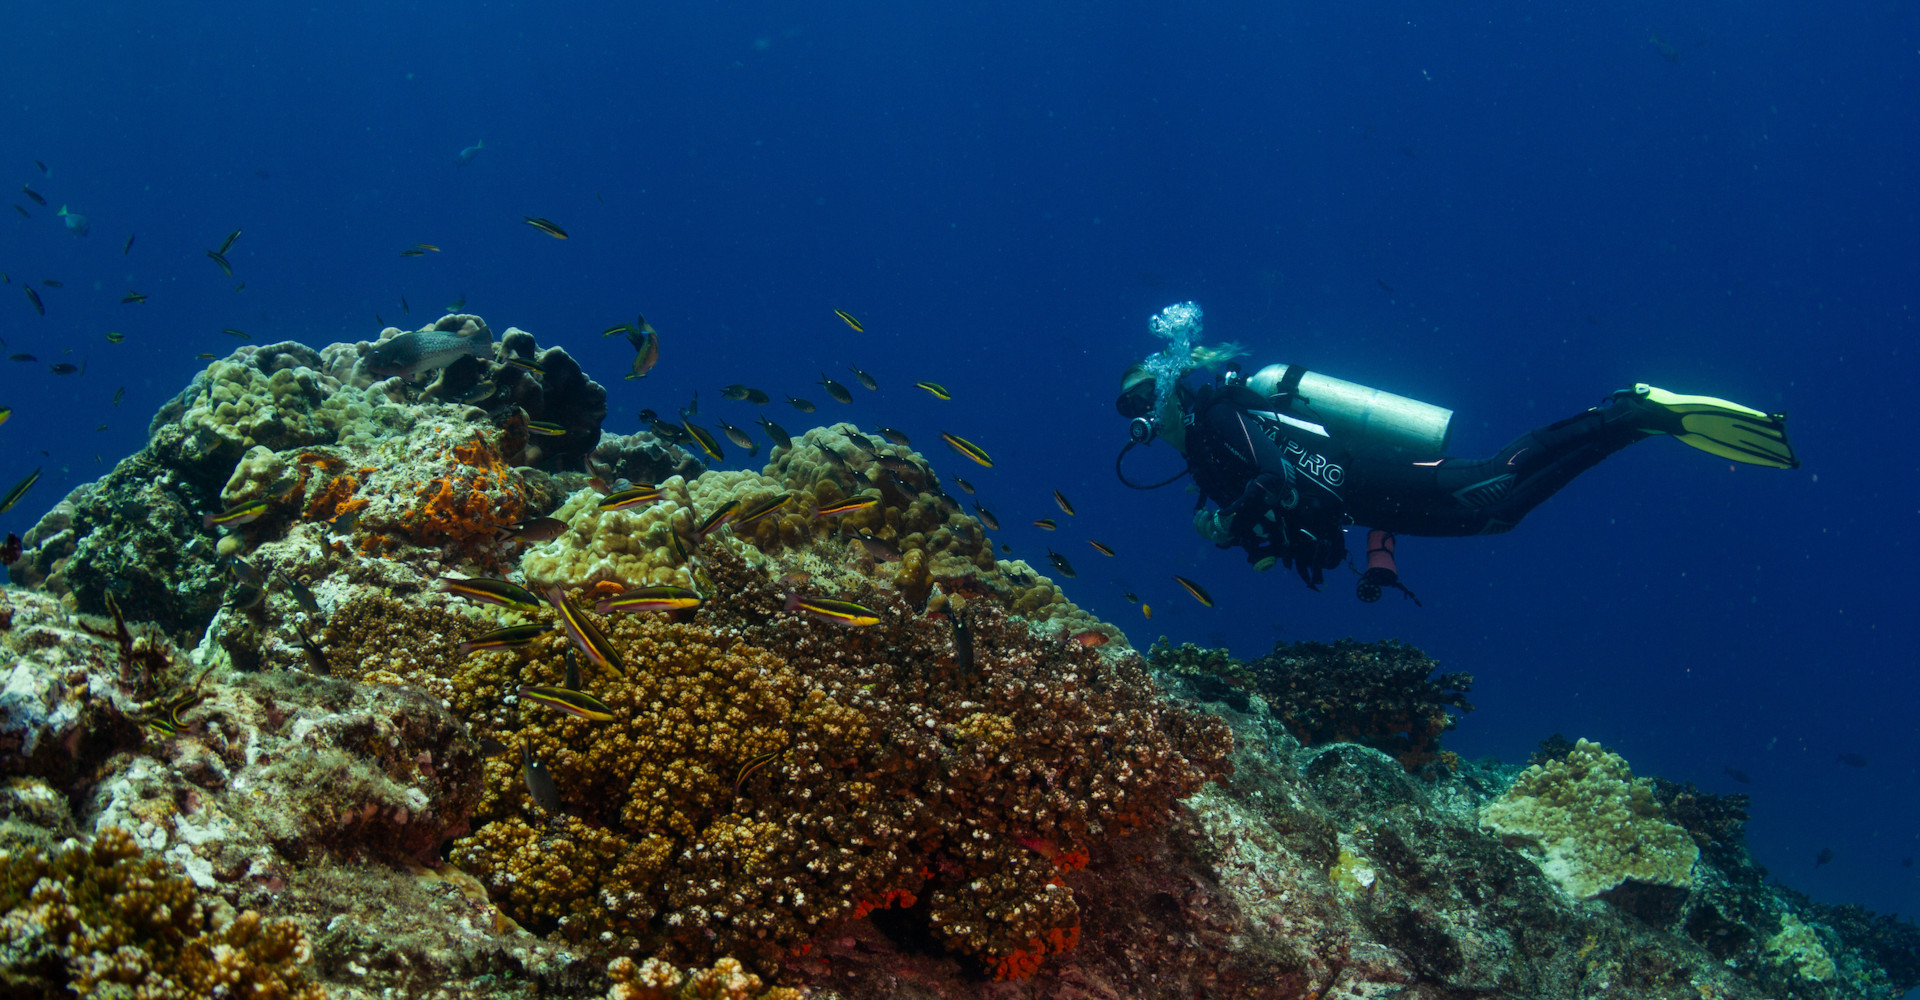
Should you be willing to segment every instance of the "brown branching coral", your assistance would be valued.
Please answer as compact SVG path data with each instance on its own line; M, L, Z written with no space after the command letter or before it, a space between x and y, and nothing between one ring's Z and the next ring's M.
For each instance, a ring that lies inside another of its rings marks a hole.
M1330 644L1315 642L1279 643L1269 655L1242 665L1207 661L1195 647L1155 648L1155 665L1206 673L1260 694L1298 740L1309 745L1338 742L1358 743L1391 754L1410 770L1438 758L1440 736L1455 725L1458 718L1447 710L1472 711L1466 697L1474 678L1466 672L1436 674L1438 665L1414 647L1392 640L1364 643L1349 639Z
M325 991L305 981L300 968L311 959L305 935L293 923L264 921L252 910L221 922L215 905L200 899L191 881L170 873L162 862L143 855L129 834L110 826L87 847L73 847L50 854L0 852L0 971L11 990L35 990L48 997L70 990L81 997L136 996L153 1000L192 1000L219 995L276 1000L322 1000Z
M1113 837L1159 825L1179 799L1222 771L1232 742L1223 726L1160 703L1139 662L1041 637L983 601L970 606L977 665L966 677L957 670L948 623L918 614L897 594L844 594L882 610L883 624L849 631L780 612L780 594L721 549L706 557L722 598L681 624L643 616L604 621L631 672L587 677L585 687L614 710L615 721L597 724L526 704L504 704L517 683L552 683L562 671L560 638L548 638L518 653L475 657L456 679L456 709L508 746L526 745L559 785L563 815L550 821L522 786L518 758L501 757L488 766L489 794L454 859L487 883L503 909L531 927L622 954L701 962L729 953L770 967L832 923L895 902L939 941L1005 976L1030 975L1043 955L1069 948L1078 936L1078 910L1058 876Z

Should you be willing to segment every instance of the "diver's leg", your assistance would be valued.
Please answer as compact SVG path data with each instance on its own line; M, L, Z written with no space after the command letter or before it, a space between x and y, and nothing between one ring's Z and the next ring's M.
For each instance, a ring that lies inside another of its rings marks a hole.
M1501 533L1514 527L1524 515L1581 473L1647 433L1634 426L1625 407L1615 404L1586 411L1523 434L1491 457L1482 459L1445 459L1423 463L1361 464L1353 470L1348 489L1356 522L1406 535L1447 536Z

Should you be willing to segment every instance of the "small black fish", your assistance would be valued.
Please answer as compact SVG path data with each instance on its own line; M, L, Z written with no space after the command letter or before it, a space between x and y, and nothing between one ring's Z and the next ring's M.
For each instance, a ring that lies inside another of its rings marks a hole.
M316 614L320 613L321 609L313 592L308 586L298 579L288 581L288 591L301 609L309 613Z
M36 356L24 353L16 353L9 356L9 361L20 362L35 362L38 360Z
M43 279L41 283L44 287L59 288L64 287L64 283L56 279Z
M791 449L793 445L792 437L783 428L767 419L763 414L758 418L757 422L774 442L779 446Z
M952 630L956 661L960 676L965 677L972 673L974 668L974 647L971 627L966 615L959 611L953 611L948 614Z
M877 380L872 375L857 367L849 365L849 370L854 373L858 381L866 388L870 390L878 390Z
M44 175L50 176L50 171L45 163L36 159L33 161L43 174Z
M748 451L749 455L757 455L758 445L749 433L740 428L733 425L722 419L716 418L716 422L720 425L725 436L736 445Z
M796 409L803 413L812 413L816 411L817 407L810 401L796 397L788 396L786 401Z
M30 186L23 184L21 190L27 197L38 205L44 207L47 205L46 199L31 188Z
M901 447L911 447L910 439L904 432L893 428L883 426L877 428L878 432L890 442Z
M69 375L81 372L82 368L67 362L62 362L51 365L49 370L54 374L59 375Z
M850 404L853 400L850 391L843 385L825 376L823 371L821 380L817 383L823 387L833 399L844 404Z
M550 541L557 538L567 530L567 523L552 517L539 517L507 530L508 535L523 542L536 543Z
M1049 562L1063 575L1070 578L1076 577L1077 575L1067 557L1049 549L1048 554Z
M857 536L856 540L869 555L878 562L884 563L896 561L901 558L901 553L897 548L885 541L867 533Z
M548 812L557 813L560 809L560 798L557 787L551 774L546 767L532 756L529 744L522 742L523 777L529 791L536 804Z
M135 235L130 233L123 247L123 255L129 254L135 240Z
M21 206L16 203L14 203L12 207L24 218L31 218L31 213Z
M23 290L32 303L37 313L44 318L45 312L45 307L38 293L30 286L22 285Z
M112 405L116 407L120 404L126 391L125 387L121 387L116 390L112 399Z
M1837 756L1837 761L1853 768L1864 768L1868 766L1869 761L1864 755L1857 753L1842 753Z
M316 674L330 674L330 664L323 648L308 635L299 623L295 622L294 626L304 653L310 666Z
M1835 853L1832 848L1826 847L1819 852L1816 858L1815 867L1817 868L1831 862L1834 859Z
M1751 783L1751 779L1749 775L1743 771L1734 769L1729 766L1725 766L1722 771L1738 783L1747 784Z
M405 296L401 296L400 301L403 307L403 314L410 314L410 306Z

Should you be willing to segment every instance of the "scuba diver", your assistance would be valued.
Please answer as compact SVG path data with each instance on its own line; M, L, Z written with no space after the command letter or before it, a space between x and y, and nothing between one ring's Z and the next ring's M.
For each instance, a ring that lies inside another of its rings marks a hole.
M1620 448L1662 434L1731 461L1777 468L1800 466L1785 436L1784 418L1713 397L1682 395L1642 383L1611 394L1599 406L1527 432L1487 459L1446 457L1452 411L1290 365L1273 363L1246 377L1233 359L1245 352L1236 344L1210 348L1199 344L1201 309L1185 303L1169 307L1151 321L1154 333L1170 341L1165 349L1126 371L1116 407L1130 422L1130 441L1116 460L1116 472L1130 488L1158 488L1190 472L1200 494L1194 527L1219 547L1242 547L1257 570L1289 567L1313 590L1348 557L1343 528L1363 524L1370 529L1358 597L1372 603L1390 586L1419 602L1398 578L1394 555L1395 535L1455 536L1502 533L1567 483ZM1186 469L1162 482L1142 486L1127 479L1120 465L1129 450L1164 439L1185 457ZM1189 372L1218 368L1224 373L1213 383L1193 389L1181 381Z

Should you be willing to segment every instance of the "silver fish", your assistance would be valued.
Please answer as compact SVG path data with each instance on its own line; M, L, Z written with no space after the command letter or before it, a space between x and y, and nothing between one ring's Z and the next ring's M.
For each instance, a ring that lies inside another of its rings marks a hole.
M465 355L485 359L491 354L491 332L483 327L465 335L451 331L423 330L402 333L374 346L361 361L365 370L379 377L413 376L422 372L443 368Z

